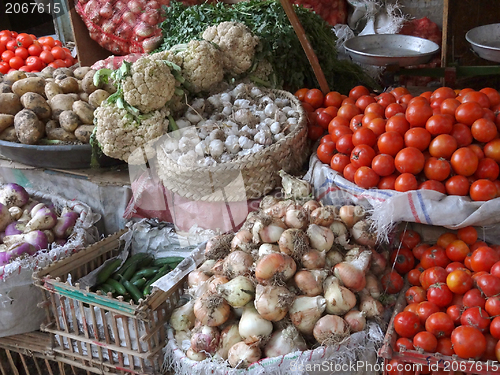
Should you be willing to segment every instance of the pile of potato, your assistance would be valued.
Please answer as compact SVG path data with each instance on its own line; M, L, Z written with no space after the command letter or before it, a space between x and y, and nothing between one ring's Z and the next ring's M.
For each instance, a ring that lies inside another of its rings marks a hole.
M38 73L28 73L21 71L12 71L0 77L0 140L33 145L37 144L58 143L56 142L44 142L44 140L61 141L65 143L88 143L93 130L94 110L104 100L116 90L112 85L97 87L93 84L93 77L96 72L89 67L67 68L56 68L47 67Z

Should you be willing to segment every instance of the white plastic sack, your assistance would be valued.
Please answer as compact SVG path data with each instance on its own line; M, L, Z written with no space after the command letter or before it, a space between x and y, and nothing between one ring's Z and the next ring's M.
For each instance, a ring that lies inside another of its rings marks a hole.
M443 226L449 229L457 229L469 226L476 226L485 227L485 230L498 232L500 219L498 212L500 211L500 197L486 202L475 202L468 197L450 196L431 190L419 190L408 192L398 192L393 190L363 189L347 180L313 155L310 160L309 170L304 178L314 186L315 197L325 204L342 205L351 202L362 206L370 212L379 238L386 239L394 225L403 221L432 225Z
M80 214L71 237L65 245L53 247L47 251L40 252L34 256L15 260L7 265L0 267L0 337L24 333L38 330L45 317L45 311L37 305L43 301L41 291L33 285L32 274L36 270L40 269L57 260L64 258L98 240L98 233L94 225L99 219L99 215L93 213L89 206L76 200L68 200L61 197L32 190L26 189L32 198L43 202L55 204L56 209L61 209L66 206Z

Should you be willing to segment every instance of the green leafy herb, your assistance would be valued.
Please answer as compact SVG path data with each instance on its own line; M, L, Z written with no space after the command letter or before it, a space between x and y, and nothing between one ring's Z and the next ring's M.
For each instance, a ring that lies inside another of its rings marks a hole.
M90 137L90 141L89 142L91 146L91 168L95 169L96 168L100 168L100 164L99 159L103 156L103 152L98 141L96 137L97 126L95 126L92 133Z
M179 2L171 1L170 6L164 8L166 19L161 24L163 35L163 42L159 50L167 50L179 44L186 43L193 39L199 39L204 30L209 26L215 25L225 21L234 21L246 24L254 34L260 38L262 44L256 55L257 60L265 59L271 63L275 72L273 86L293 91L302 87L320 87L304 51L279 1L275 0L249 0L230 5L220 2L213 4L205 3L193 6L186 6ZM376 88L377 84L363 71L361 67L349 61L338 59L336 49L336 36L331 27L317 14L306 8L295 6L296 13L317 56L331 90L348 93L351 88L359 84L365 85L371 88Z

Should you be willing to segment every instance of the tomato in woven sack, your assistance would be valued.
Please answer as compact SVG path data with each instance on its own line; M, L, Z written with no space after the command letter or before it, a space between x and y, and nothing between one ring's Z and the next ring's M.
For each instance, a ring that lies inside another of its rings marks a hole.
M389 294L395 294L399 293L402 289L404 285L404 281L401 275L395 271L390 271L385 274L382 277L381 281L384 292L385 291Z

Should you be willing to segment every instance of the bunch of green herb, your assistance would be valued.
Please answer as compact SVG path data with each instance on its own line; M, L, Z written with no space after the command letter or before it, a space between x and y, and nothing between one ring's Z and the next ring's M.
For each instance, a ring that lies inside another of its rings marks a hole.
M293 92L302 87L319 87L311 66L296 34L283 8L278 0L249 0L230 5L220 2L213 4L204 3L200 5L186 6L179 2L171 1L170 6L164 8L166 20L160 24L163 35L163 42L158 51L167 50L178 44L187 42L192 39L198 39L207 27L226 21L241 22L248 26L252 32L261 39L261 47L256 56L256 60L267 59L272 65L276 75L276 88L283 88ZM295 6L296 13L315 52L331 90L347 94L352 87L361 84L374 88L378 85L366 74L360 66L348 61L338 59L336 48L336 36L329 24L311 10L299 6Z

